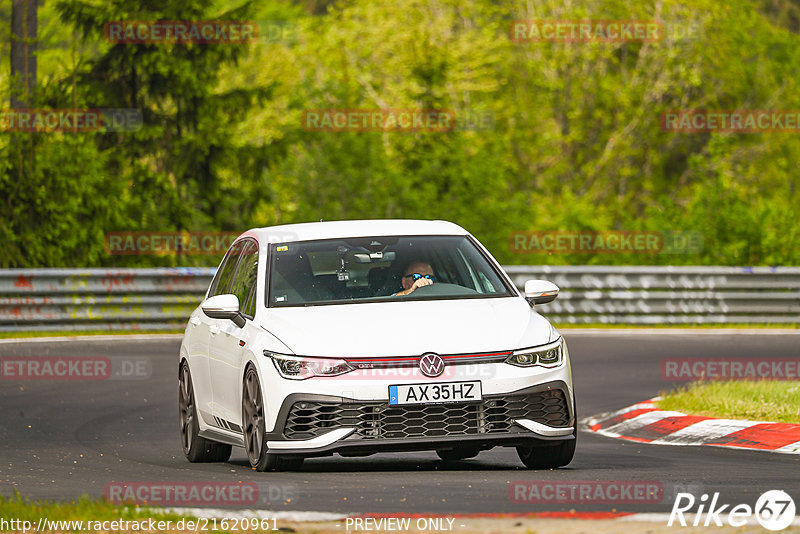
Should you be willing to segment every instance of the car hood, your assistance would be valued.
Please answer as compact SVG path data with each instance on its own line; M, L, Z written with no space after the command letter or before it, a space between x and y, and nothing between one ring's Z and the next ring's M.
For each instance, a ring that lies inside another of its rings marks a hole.
M551 328L549 322L531 309L524 299L518 297L367 303L284 308L269 308L260 325L278 338L297 355L340 357L404 356L432 352L447 354L508 350L540 345L551 340Z

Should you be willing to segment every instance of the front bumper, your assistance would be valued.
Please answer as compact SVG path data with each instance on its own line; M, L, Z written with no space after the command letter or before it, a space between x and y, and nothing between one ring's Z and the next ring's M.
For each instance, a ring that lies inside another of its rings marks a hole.
M417 451L467 447L483 450L496 446L551 445L574 438L575 422L574 404L567 384L562 381L553 381L502 394L485 395L481 402L466 403L389 406L387 401L367 401L327 395L300 393L289 395L280 408L274 431L266 434L269 450L279 455L326 456L336 452L344 456L358 456L381 452Z

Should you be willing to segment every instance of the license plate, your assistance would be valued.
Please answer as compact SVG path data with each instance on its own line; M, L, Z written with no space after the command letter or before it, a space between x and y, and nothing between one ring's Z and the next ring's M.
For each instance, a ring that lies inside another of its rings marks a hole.
M469 382L435 383L394 385L389 386L389 405L452 403L476 401L482 400L481 381L471 381Z

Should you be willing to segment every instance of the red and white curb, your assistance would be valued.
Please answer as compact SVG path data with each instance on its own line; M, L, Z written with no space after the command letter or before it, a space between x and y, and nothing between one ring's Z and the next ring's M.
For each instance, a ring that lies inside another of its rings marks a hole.
M613 412L609 412L585 419L582 422L588 430L604 436L645 443L690 446L710 446L741 449L761 450L789 454L800 454L800 424L793 424L724 419L689 415L680 412L661 410L654 404L660 397L656 397L647 401Z

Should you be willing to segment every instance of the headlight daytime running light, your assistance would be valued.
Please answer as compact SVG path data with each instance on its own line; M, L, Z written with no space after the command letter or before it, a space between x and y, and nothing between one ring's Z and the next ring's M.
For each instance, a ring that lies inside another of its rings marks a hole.
M280 375L284 378L295 380L303 380L314 377L329 377L342 375L356 369L345 360L332 358L318 358L291 356L270 352L265 350L263 354L271 359Z
M543 347L537 347L515 351L505 360L505 363L520 367L527 367L538 366L548 368L556 367L562 364L563 358L562 338L556 342Z

